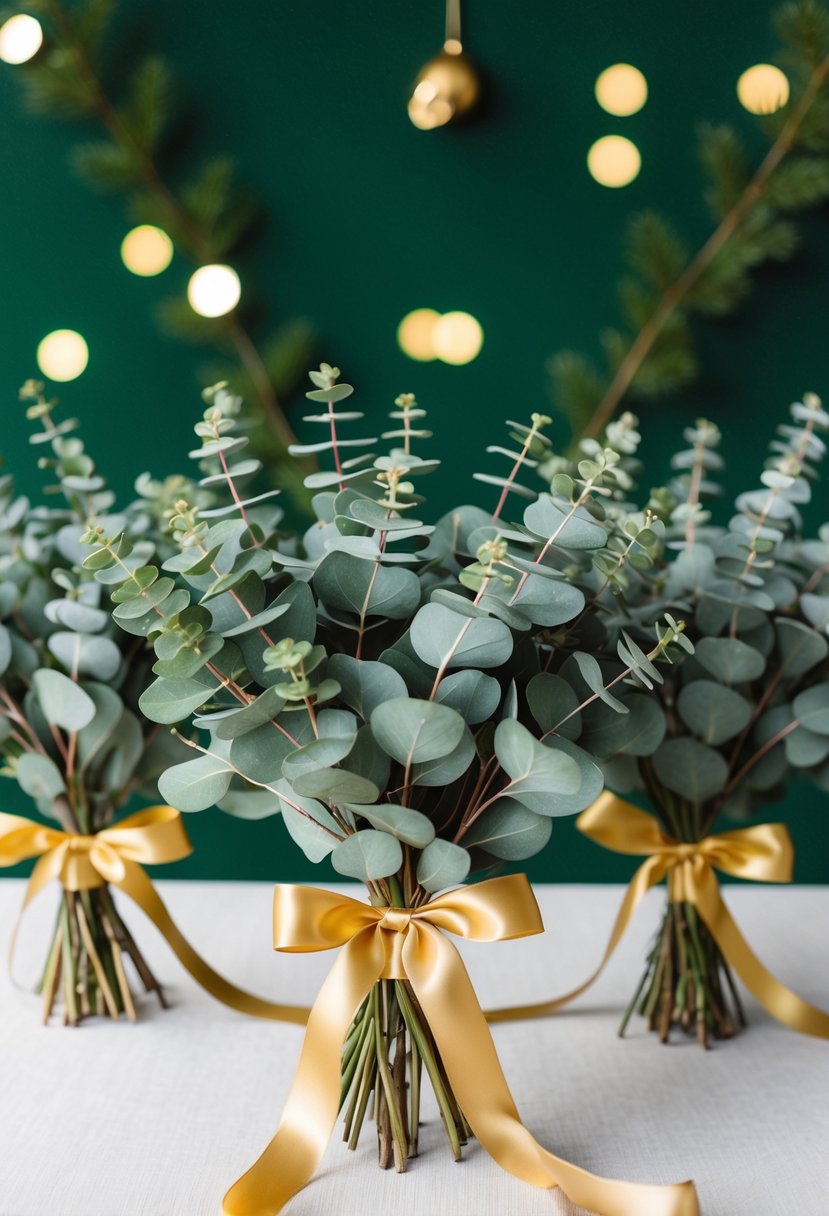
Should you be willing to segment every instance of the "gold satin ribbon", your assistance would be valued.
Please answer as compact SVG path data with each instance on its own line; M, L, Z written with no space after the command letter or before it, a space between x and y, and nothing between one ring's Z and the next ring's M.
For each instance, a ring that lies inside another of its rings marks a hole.
M792 878L794 850L787 828L781 824L765 824L709 836L696 843L679 842L664 832L654 817L607 791L575 821L584 834L605 847L624 854L643 855L647 858L631 878L602 959L593 974L573 991L548 1002L489 1011L486 1016L491 1023L547 1016L575 999L591 986L607 964L645 894L667 876L670 900L691 903L701 916L730 966L765 1009L779 1021L802 1033L829 1039L829 1014L805 1001L781 983L764 966L749 947L723 901L714 868L737 877L758 881L788 883Z
M155 924L185 968L212 997L238 1011L266 1019L304 1024L309 1011L304 1008L272 1003L241 990L214 971L187 942L171 918L143 865L171 862L186 857L193 851L179 812L168 805L149 807L93 835L72 834L14 815L0 813L0 867L7 867L37 856L38 860L30 877L20 913L55 878L68 891L84 891L112 884L127 894ZM9 947L10 960L14 949L16 928Z
M285 885L276 886L274 909L274 940L277 951L302 952L341 948L311 1011L300 1059L278 1131L259 1159L224 1197L223 1216L274 1216L315 1174L340 1110L340 1052L352 1021L364 999L381 977L408 980L429 1024L450 1083L467 1122L484 1148L506 1171L542 1189L558 1186L574 1203L605 1216L700 1216L693 1183L660 1187L612 1181L594 1176L544 1151L523 1126L504 1077L489 1030L463 962L445 932L473 941L505 940L542 932L540 913L525 875L515 875L482 882L441 896L415 910L372 907L330 891Z

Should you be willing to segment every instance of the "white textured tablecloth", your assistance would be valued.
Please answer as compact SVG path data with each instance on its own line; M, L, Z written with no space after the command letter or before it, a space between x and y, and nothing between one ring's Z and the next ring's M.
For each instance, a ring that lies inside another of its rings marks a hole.
M175 1005L165 1013L144 998L138 1025L94 1020L75 1030L39 1025L39 1000L0 982L0 1216L217 1216L222 1193L257 1156L276 1128L301 1043L302 1030L241 1016L213 1001L190 980L140 910L129 905L123 911ZM575 1163L607 1176L656 1182L696 1179L705 1216L826 1216L829 1211L829 1043L795 1034L773 1022L749 997L750 1030L704 1054L690 1039L663 1049L635 1017L624 1042L614 1034L658 919L663 892L653 892L604 975L578 1003L551 1019L494 1028L501 1061L524 1121L541 1143ZM536 1190L503 1173L473 1141L460 1165L449 1161L433 1106L427 1106L421 1156L404 1176L378 1170L370 1126L357 1153L348 1153L336 1134L317 1178L288 1207L291 1216L577 1216L559 1193ZM331 956L279 956L270 949L271 888L268 884L161 882L157 885L182 930L213 965L243 986L281 1001L311 1003ZM484 1006L540 999L573 987L598 960L619 902L621 887L539 887L546 935L515 942L461 947ZM746 936L776 975L811 1000L829 1008L829 889L729 887L726 897ZM28 912L17 950L19 978L32 981L42 963L54 905L49 892ZM0 950L8 937L24 890L21 881L0 881Z

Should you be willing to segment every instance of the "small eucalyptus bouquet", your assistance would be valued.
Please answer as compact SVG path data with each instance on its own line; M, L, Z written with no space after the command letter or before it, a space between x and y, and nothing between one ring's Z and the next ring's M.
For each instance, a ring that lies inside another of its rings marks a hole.
M694 653L662 674L651 671L654 687L650 696L627 692L594 702L570 737L601 760L609 788L643 795L671 838L688 843L703 841L721 815L742 822L785 796L793 780L806 777L829 791L829 523L812 538L804 538L801 511L809 502L826 445L819 434L829 428L829 417L814 393L791 405L790 420L780 427L758 486L738 495L732 519L724 526L714 525L705 501L719 494L719 430L702 420L685 432L686 448L673 456L674 480L653 493L641 521L659 538L646 563L634 561L634 518L623 503L610 503L605 517L618 521L610 545L619 554L616 565L600 556L580 583L591 609L576 629L575 643L590 651L598 665L596 680L609 685L624 668L632 639L647 637L659 618L681 616ZM731 1035L745 1020L738 992L722 952L692 902L671 898L640 984L624 1018L622 1030L637 1007L664 1042L675 1023L696 1034L701 1042ZM614 424L610 435L627 470L630 491L638 474L636 420L627 415ZM570 493L572 467L564 460L552 457L543 468L555 492ZM550 671L568 680L575 698L580 689L559 650Z
M154 790L159 775L174 759L181 745L138 713L137 701L149 670L144 642L120 631L110 618L104 586L81 567L88 550L80 541L90 517L104 519L108 527L140 538L136 546L148 559L155 551L155 538L164 546L160 503L163 487L155 487L153 500L124 514L113 513L113 497L76 434L76 421L54 422L55 402L44 399L43 385L30 380L21 391L29 419L41 425L29 440L43 454L38 465L55 473L60 505L34 506L16 494L11 476L0 481L0 750L3 775L15 781L45 819L57 822L60 832L5 815L0 854L5 865L52 848L70 869L76 839L111 827L118 812L133 795ZM125 960L129 960L145 988L164 1002L163 994L104 884L90 889L64 889L41 987L45 1021L60 1001L65 1022L73 1026L90 1014L136 1015ZM34 849L26 849L26 841L33 832Z
M156 565L131 537L102 521L86 534L93 547L84 564L113 591L116 618L153 645L155 678L140 698L141 712L153 722L171 727L197 755L164 771L158 786L166 802L192 813L217 805L228 814L250 819L280 814L289 834L313 862L329 858L337 873L365 882L373 906L416 910L437 893L535 854L548 843L554 817L581 812L602 792L603 776L590 750L574 742L572 726L597 697L607 697L595 658L572 647L571 662L591 686L582 698L544 672L557 637L582 618L588 604L577 582L586 566L585 550L608 541L601 498L625 476L613 453L594 462L581 479L577 507L523 488L514 477L479 476L501 492L497 511L464 505L429 524L419 486L439 462L417 453L430 436L413 395L398 396L384 456L373 454L377 440L343 436L344 428L364 415L340 408L353 390L326 364L310 375L317 412L305 420L325 430L322 441L294 447L296 456L325 455L332 467L306 477L316 518L301 538L284 534L272 493L248 496L245 488L260 466L246 455L239 400L220 385L208 391L193 458L200 470L199 488L219 503L205 509L193 495L182 495L169 516L177 551ZM430 1029L407 980L381 979L358 1012L342 1053L342 1101L348 1145L354 1148L370 1104L376 1118L381 1164L402 1170L417 1151L422 1072L434 1088L454 1157L469 1132ZM677 652L682 628L670 619L657 628L646 648L630 643L621 679L646 684L657 660ZM528 425L510 424L519 463L537 463L549 450L541 414ZM512 494L531 499L520 524L505 526L498 517ZM656 544L655 533L637 524L640 555Z

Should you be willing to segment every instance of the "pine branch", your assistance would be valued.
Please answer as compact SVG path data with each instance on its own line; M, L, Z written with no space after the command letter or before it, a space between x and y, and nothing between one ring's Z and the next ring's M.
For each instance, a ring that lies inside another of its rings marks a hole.
M29 7L43 18L49 29L49 49L22 76L31 108L51 116L92 119L103 129L104 139L85 142L73 150L72 167L94 187L123 195L129 215L137 222L155 223L166 231L182 254L197 265L224 260L250 229L258 208L235 186L230 158L218 156L207 161L188 183L174 187L162 171L164 137L170 126L173 84L169 67L160 55L148 55L138 65L115 99L104 82L101 64L114 6L113 0L88 0L71 10L60 0L35 0ZM267 355L259 349L242 315L236 310L223 317L208 320L195 314L184 299L164 302L157 311L161 323L178 337L200 345L234 348L248 394L252 392L274 439L273 448L280 461L296 438L280 403L278 378L270 373ZM278 332L265 346L265 350L281 337Z
M705 196L719 224L699 250L689 258L681 239L666 220L650 211L634 217L629 226L626 260L631 272L620 281L618 297L629 331L610 330L601 335L610 374L604 377L585 360L567 351L549 363L556 400L568 416L575 435L595 436L602 433L627 395L652 396L676 391L697 376L697 364L689 318L694 312L716 316L732 313L745 299L751 288L750 270L768 260L786 261L795 252L800 234L785 214L817 205L829 196L829 13L813 0L802 0L783 9L776 24L789 46L790 79L802 82L785 108L763 122L773 143L754 172L737 134L729 127L704 127L700 133L700 156L708 181Z

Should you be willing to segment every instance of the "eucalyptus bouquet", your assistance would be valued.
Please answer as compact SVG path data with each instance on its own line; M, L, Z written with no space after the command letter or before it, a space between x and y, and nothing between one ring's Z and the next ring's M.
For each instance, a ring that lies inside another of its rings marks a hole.
M590 650L599 665L596 680L608 685L623 670L632 639L648 637L656 620L674 613L682 616L695 653L656 679L652 696L626 693L594 702L570 737L602 761L608 786L619 793L643 793L668 833L679 842L697 842L707 836L720 814L742 821L785 795L793 780L806 777L829 790L829 523L804 540L801 516L826 448L819 434L829 428L829 417L813 393L791 406L791 421L780 427L758 486L737 496L735 513L726 526L715 526L704 501L718 494L719 432L711 422L701 421L684 433L688 446L673 457L674 480L653 493L641 521L660 538L647 563L634 561L632 517L623 504L610 503L605 514L621 522L609 544L619 555L615 564L601 556L580 583L592 610L575 628L575 643ZM665 1042L674 1023L696 1032L700 1041L729 1035L745 1020L737 989L716 942L690 901L670 900L644 974L622 1026L637 1007ZM632 484L638 473L636 420L626 414L610 432ZM543 467L555 493L570 494L572 468L554 457ZM550 670L567 679L575 699L581 687L559 648Z
M586 707L574 693L562 700L541 669L555 636L585 611L585 597L569 575L584 568L583 549L607 540L600 499L615 482L613 453L585 479L577 508L561 510L546 492L529 505L520 524L505 529L497 517L511 493L537 498L515 479L480 475L502 492L498 513L464 505L427 524L419 484L439 463L415 452L431 436L412 394L397 397L385 456L372 453L377 440L343 436L344 427L364 416L338 407L354 391L323 363L307 396L321 410L305 420L324 429L323 441L293 448L298 457L326 454L334 467L306 477L317 519L301 538L284 535L271 493L246 498L244 487L260 466L245 455L238 400L221 385L205 393L207 409L195 429L201 443L190 455L200 468L200 487L227 500L206 510L184 495L169 518L178 550L158 567L105 521L90 530L86 566L114 590L115 616L154 644L156 677L140 698L140 709L151 721L172 727L197 756L167 769L158 782L164 799L186 812L214 806L245 819L280 814L289 833L313 862L329 857L336 872L365 882L374 906L416 909L436 893L537 853L550 839L553 817L580 812L602 791L602 775L589 751L573 742L570 728ZM357 1015L342 1056L342 1095L349 1146L355 1146L370 1102L377 1120L381 1164L402 1170L417 1148L422 1070L434 1088L455 1157L468 1132L426 1020L407 981L381 979ZM632 643L624 673L634 683L677 648L682 628L668 621L645 651ZM534 414L530 426L510 424L524 462L546 453L545 418ZM599 667L590 655L575 651L571 660L592 682ZM656 540L640 529L641 553Z
M154 488L144 507L114 515L112 496L77 436L75 420L54 423L55 402L44 399L42 385L30 380L21 391L29 419L42 425L29 441L44 453L38 465L55 473L61 505L35 507L16 493L11 476L0 481L0 748L3 775L15 781L44 817L72 836L91 835L111 825L118 811L135 793L153 791L159 775L174 759L181 746L137 712L137 700L148 671L144 642L117 630L103 605L104 587L80 567L88 551L80 542L90 516L104 519L109 527L140 537L139 549L147 558L155 552L154 538L161 540L163 486ZM123 960L128 957L147 990L164 1003L162 991L119 913L106 884L89 890L64 889L52 944L41 984L45 1020L62 997L64 1020L73 1026L89 1014L134 1015L134 1003ZM25 820L6 824L4 864L18 860Z

